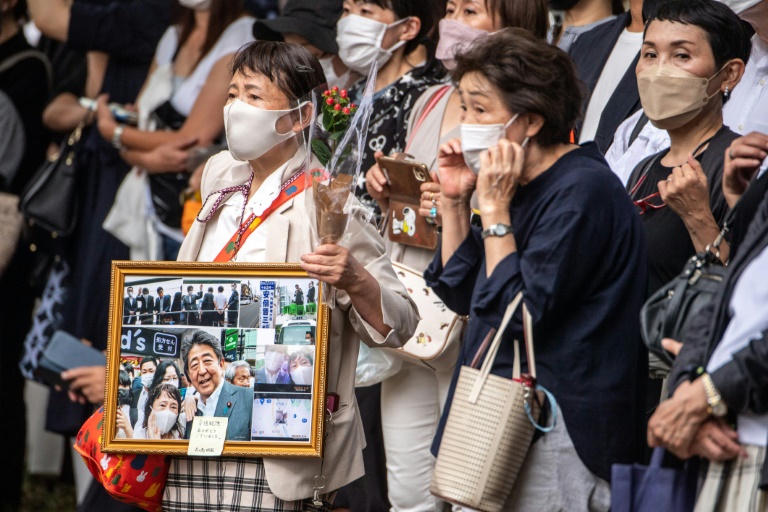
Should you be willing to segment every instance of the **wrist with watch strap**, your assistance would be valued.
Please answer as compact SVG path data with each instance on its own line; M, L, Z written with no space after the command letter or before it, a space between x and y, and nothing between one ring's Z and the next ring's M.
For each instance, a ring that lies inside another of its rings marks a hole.
M490 226L486 229L482 231L481 236L483 240L490 236L501 237L512 233L512 226L510 225L499 223L497 223Z
M689 371L689 380L692 382L700 378L704 387L707 398L707 408L708 414L718 418L724 417L728 411L727 407L720 394L713 382L710 376L703 367L697 367Z
M122 134L125 128L125 124L118 124L115 129L112 136L111 143L114 148L118 150L122 150L123 148L122 142L121 140Z

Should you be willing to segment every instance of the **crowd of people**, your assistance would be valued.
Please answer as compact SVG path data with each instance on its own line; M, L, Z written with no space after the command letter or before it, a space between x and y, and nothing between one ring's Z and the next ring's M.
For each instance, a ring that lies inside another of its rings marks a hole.
M665 448L672 466L693 458L702 461L696 512L768 510L768 281L761 278L768 261L768 0L101 0L0 0L0 192L17 197L72 130L83 130L76 156L75 230L40 246L34 224L13 241L1 284L3 411L24 411L24 377L33 377L34 356L58 328L105 350L112 260L300 263L310 279L332 287L334 307L329 310L326 389L340 398L321 459L172 457L163 502L164 510L442 511L452 508L429 491L461 368L478 364L506 309L520 291L532 317L539 384L552 393L539 421L553 428L535 437L503 510L608 511L611 507L611 469L616 464L648 464L652 448ZM309 385L315 361L274 348L258 371L245 361L225 362L220 341L200 329L182 335L179 361L148 358L119 372L117 427L127 438L184 439L196 414L215 415L221 401L248 404L258 383ZM351 216L342 244L316 244L315 214L299 173L323 166L305 138L318 113L306 99L316 90L338 93L347 103L371 102L371 115L359 157L361 172L352 202L372 215ZM358 353L405 346L425 319L392 264L404 264L424 276L423 293L432 294L465 322L458 354L445 369L407 357L396 372L368 386L354 387ZM681 274L692 257L705 253L725 269L715 294L674 339L663 339L663 354L649 352L641 336L642 306ZM237 325L241 297L234 285L173 291L126 288L123 324ZM72 437L105 395L106 371L97 365L65 371L68 390L51 389L45 429ZM409 211L438 235L436 246L407 244L386 232L397 199L384 157L418 164L429 174L411 195L419 203ZM25 415L18 413L0 428L9 445L0 509L18 509L24 460ZM523 318L516 313L503 335L490 372L510 377ZM130 511L93 481L78 505L80 510ZM227 439L250 439L250 415L232 410ZM316 287L287 291L296 306L318 301Z

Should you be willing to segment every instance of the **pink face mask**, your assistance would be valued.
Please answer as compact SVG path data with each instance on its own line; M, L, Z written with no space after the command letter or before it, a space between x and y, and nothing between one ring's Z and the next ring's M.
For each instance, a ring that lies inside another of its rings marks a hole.
M467 49L473 43L481 37L485 37L490 34L486 31L470 27L458 21L449 19L442 19L439 23L439 41L436 50L436 56L449 71L455 68L455 58L456 54Z

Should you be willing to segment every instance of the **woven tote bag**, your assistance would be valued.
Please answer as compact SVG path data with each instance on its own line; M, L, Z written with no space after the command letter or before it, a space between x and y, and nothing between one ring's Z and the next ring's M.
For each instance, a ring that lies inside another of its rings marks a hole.
M523 320L526 349L530 374L521 376L519 342L515 339L513 373L512 379L490 374L505 329L522 300L521 292L507 308L500 326L494 337L483 365L478 371L475 367L492 334L482 344L472 366L462 366L442 439L430 487L432 494L448 502L487 512L500 512L509 495L529 449L535 429L534 421L538 421L543 394L536 390L536 376L532 330L532 317L523 303Z

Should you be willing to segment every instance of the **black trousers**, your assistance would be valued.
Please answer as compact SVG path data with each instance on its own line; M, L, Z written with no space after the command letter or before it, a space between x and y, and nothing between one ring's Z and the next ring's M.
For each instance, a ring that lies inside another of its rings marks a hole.
M386 466L386 460L381 422L381 384L372 386L356 388L355 392L365 433L366 447L363 451L365 475L357 480L340 489L333 504L333 508L348 508L355 512L388 512L390 508L388 498Z

